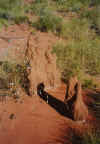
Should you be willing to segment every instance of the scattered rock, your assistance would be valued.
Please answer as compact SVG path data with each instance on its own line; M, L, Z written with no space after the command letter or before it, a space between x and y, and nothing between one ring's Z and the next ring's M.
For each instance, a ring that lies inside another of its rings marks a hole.
M2 111L5 112L7 112L7 110Z
M15 99L19 99L20 97L18 95L14 95L13 99L14 98Z
M15 114L11 113L13 114L10 114L9 119L12 119L10 120L16 119L16 118Z
M20 103L22 104L23 102L21 99Z
M17 100L13 101L16 103L19 101Z

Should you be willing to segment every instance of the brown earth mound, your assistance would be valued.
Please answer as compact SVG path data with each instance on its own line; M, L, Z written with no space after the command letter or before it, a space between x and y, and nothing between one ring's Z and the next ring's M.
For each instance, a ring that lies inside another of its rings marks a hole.
M82 92L81 83L79 82L77 83L76 92L76 100L74 106L74 120L86 120L88 116L88 109L85 104L82 97Z
M30 83L30 93L32 94L36 89L38 84L42 82L43 83L45 84L46 88L52 88L56 87L60 85L60 75L56 65L56 56L53 54L51 54L52 46L55 42L55 38L56 39L52 34L43 33L39 32L35 35L30 34L29 40L27 44L26 56L30 62L31 70L29 77Z
M69 79L68 83L67 90L65 98L65 102L69 109L72 113L73 119L77 121L80 120L86 120L88 116L88 109L83 100L82 93L81 83L78 81L77 77L71 77L73 78Z
M33 34L31 34L31 28L24 24L20 24L22 25L13 25L8 27L10 28L3 28L0 34L0 61L11 61L21 64L19 63L23 62L25 56L27 56L30 62L31 68L31 72L29 76L30 86L30 93L32 94L36 89L38 84L42 82L46 85L46 88L54 88L60 85L60 75L59 71L56 66L56 56L53 54L51 54L52 47L58 39L57 37L50 33L37 32Z

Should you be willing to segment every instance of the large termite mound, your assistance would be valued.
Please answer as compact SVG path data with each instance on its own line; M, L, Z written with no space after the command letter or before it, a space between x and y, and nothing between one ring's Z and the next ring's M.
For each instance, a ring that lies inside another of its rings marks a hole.
M81 84L78 80L77 77L71 77L73 78L69 79L68 83L67 88L65 99L65 102L69 109L69 111L73 112L72 113L72 116L74 120L78 121L82 120L86 120L88 116L88 109L83 100L82 93L82 89Z
M30 34L29 39L27 45L26 55L30 63L31 69L31 71L28 78L29 78L30 82L30 94L32 94L35 90L36 92L37 85L42 82L45 86L47 88L54 87L52 88L59 86L60 82L60 75L59 71L56 66L56 57L55 55L51 53L52 49L52 45L56 42L56 38L51 34L43 33L39 32L35 35Z

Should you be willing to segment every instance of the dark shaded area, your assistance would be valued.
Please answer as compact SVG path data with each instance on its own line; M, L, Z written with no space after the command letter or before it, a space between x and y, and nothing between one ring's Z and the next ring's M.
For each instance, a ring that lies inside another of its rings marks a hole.
M96 102L100 102L100 90L95 90L93 93L93 91L88 93L88 96L92 97Z
M27 72L25 73L23 73L23 77L21 79L21 85L24 89L27 95L30 96L31 96L29 89L30 87L30 79L29 81Z
M96 91L88 92L87 96L91 97L94 101L88 104L88 107L89 107L90 111L92 111L94 114L97 120L100 121L100 91L96 90ZM99 123L100 123L100 122ZM100 124L99 125L100 125Z
M99 37L100 35L100 31L99 27L95 24L92 24L90 28L91 29L95 30L95 32Z
M65 103L51 95L44 90L45 87L43 83L40 83L37 87L37 93L40 97L41 98L45 101L47 102L48 100L48 104L53 108L60 114L66 117L73 119L71 109L69 112L69 109Z
M86 144L81 142L83 142L83 137L80 134L79 132L76 132L75 128L73 128L69 126L67 129L66 128L62 131L62 134L60 140L56 140L56 142L55 143L57 143L57 144ZM51 142L50 144L52 144ZM65 126L66 127L66 126Z
M16 118L15 114L11 113L13 114L10 114L9 119L13 120L14 119Z
M100 5L100 0L91 0L90 3L89 7L91 8L96 6Z
M9 88L9 84L7 80L3 78L0 77L0 89L8 89Z

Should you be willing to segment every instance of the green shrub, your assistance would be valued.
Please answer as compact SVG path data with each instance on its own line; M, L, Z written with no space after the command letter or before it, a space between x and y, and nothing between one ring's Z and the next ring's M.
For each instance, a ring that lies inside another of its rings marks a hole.
M79 16L82 21L83 18L87 19L87 20L91 25L90 26L92 30L93 28L97 35L98 34L100 37L100 5L97 6L91 9L84 8L84 10L80 11L80 16Z
M84 136L78 136L78 134L76 135L74 134L71 140L72 144L76 143L79 144L99 144L100 142L100 138L96 136L93 136L93 134L84 134Z
M0 66L0 77L4 77L6 82L8 83L6 84L10 85L10 83L13 83L14 85L14 89L12 91L12 95L14 91L14 93L15 93L17 89L18 86L19 88L19 84L23 89L24 87L24 89L29 95L29 82L28 77L27 68L30 67L29 63L27 61L24 63L19 64L10 62L11 61L2 61L1 65Z
M35 13L35 15L39 16L43 13L44 9L47 9L48 7L48 1L46 0L40 0L33 2L30 6L29 8L31 9L29 10L31 13Z
M99 59L100 53L99 49L100 41L99 39L94 39L94 41L90 40L87 38L82 41L78 40L79 41L73 40L72 40L66 43L68 44L58 43L53 47L53 52L56 53L57 57L57 64L59 68L60 68L62 73L62 77L65 77L65 79L71 74L76 74L80 77L82 73L87 73L93 75L93 74L95 75L100 73L100 63Z
M83 136L82 144L99 144L100 143L100 139L98 135L96 134L98 133L92 134L94 133L89 133Z
M57 5L59 10L68 11L74 12L78 12L85 7L89 7L90 1L91 0L84 0L86 1L82 0L56 0Z
M11 73L13 70L13 65L11 64L7 61L5 61L4 63L3 61L2 67L3 71L7 73Z
M87 39L90 35L89 31L90 25L90 24L86 19L82 19L81 21L81 19L74 18L67 20L63 21L62 27L61 30L61 36L68 39L80 40L78 41L82 40L81 41L85 39L87 36Z
M92 125L92 127L90 126L89 125L87 131L85 131L83 135L82 133L76 131L75 129L71 128L69 129L70 141L70 143L75 144L99 144L100 142L100 128L98 128L98 131L95 127L94 129ZM64 137L64 142L63 143L65 144L66 142L66 138L68 140L69 137L65 136Z
M82 66L80 60L80 59L81 58L77 57L77 53L75 47L74 49L74 45L68 45L61 43L56 44L53 48L53 51L51 52L56 53L57 57L57 64L60 69L62 73L62 79L65 80L69 77L73 75L80 75L80 74L82 70Z
M35 26L36 24L37 29L41 30L42 31L47 31L45 32L51 31L55 33L59 34L61 30L62 20L62 18L55 15L50 11L46 10L41 14L42 15L38 18L40 19L36 22Z
M92 79L87 79L85 80L84 80L83 84L83 88L93 88L94 86Z
M28 23L29 22L29 18L26 16L22 16L24 17L16 17L15 22L17 24L24 23Z
M19 18L24 17L24 4L22 0L0 0L0 23L2 23L2 19L3 19L8 22L6 22L6 23L13 20L13 21ZM4 22L3 24L5 24Z
M96 9L96 12L95 17L93 23L94 24L98 27L98 28L100 32L100 7L99 5Z

